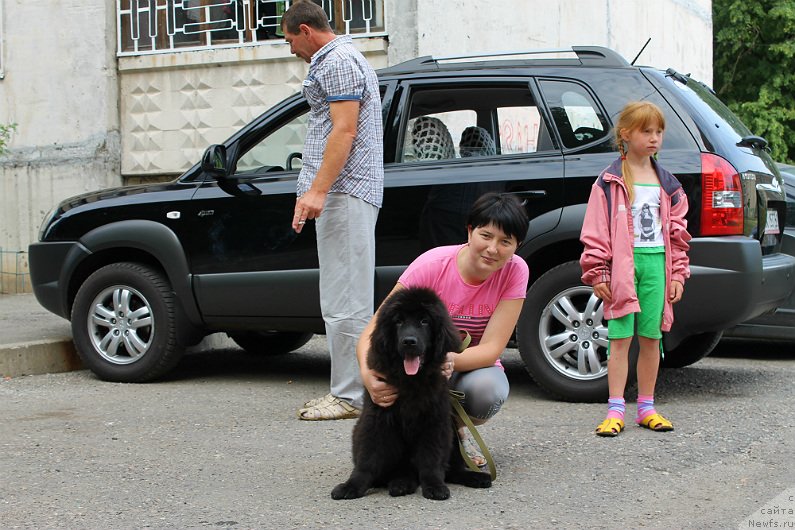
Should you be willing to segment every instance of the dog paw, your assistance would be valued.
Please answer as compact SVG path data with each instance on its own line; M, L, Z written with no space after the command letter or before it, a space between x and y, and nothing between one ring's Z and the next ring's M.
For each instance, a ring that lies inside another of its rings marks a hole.
M408 495L414 493L418 486L417 480L405 479L395 479L389 482L388 489L389 495L395 497Z
M472 472L467 475L465 480L464 485L471 488L490 488L492 485L492 480L490 475L486 473L480 473Z
M347 482L338 485L333 489L331 495L332 499L336 500L349 499L353 499L363 497L364 493Z
M470 484L467 484L468 487L475 488L490 488L492 485L492 480L490 475L483 473L481 477L477 477L472 480Z
M452 471L447 473L445 480L449 483L453 483L463 485L472 488L490 488L492 485L492 480L490 474L465 470L466 471Z
M438 485L424 485L422 488L422 493L424 497L433 500L445 500L449 499L450 495L450 491L448 487L443 484Z

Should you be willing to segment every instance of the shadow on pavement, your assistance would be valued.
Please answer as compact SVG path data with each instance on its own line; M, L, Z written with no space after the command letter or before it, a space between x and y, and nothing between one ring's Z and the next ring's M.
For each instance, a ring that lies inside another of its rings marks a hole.
M721 341L708 357L735 358L740 358L772 360L795 360L795 345L791 342L785 342L727 338Z
M321 354L300 350L290 353L275 355L252 354L240 349L221 349L187 354L181 360L177 367L162 380L171 382L213 378L255 378L265 380L274 379L281 380L294 378L328 380L330 368L330 361L327 354Z

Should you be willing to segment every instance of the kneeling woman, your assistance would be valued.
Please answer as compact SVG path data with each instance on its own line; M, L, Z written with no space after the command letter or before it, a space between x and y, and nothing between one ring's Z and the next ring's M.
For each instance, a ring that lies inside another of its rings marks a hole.
M481 425L497 413L509 394L509 384L499 359L513 333L526 293L529 275L527 264L514 253L527 234L528 219L523 207L514 196L489 193L479 198L472 206L467 220L468 242L462 245L444 246L431 249L414 260L400 277L392 292L408 287L427 287L433 289L445 304L456 326L471 335L471 343L462 353L449 353L446 374L450 379L450 387L464 394L463 407L475 425ZM382 375L368 368L366 360L376 316L374 315L358 342L357 353L363 383L373 402L382 407L392 406L399 397L395 388L385 382ZM488 464L462 424L457 431L467 453L481 467Z

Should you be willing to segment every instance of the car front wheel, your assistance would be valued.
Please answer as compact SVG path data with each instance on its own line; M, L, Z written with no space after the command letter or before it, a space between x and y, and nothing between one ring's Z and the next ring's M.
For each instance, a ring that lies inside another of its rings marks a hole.
M594 402L606 400L608 392L607 369L607 356L608 338L606 322L603 318L602 302L593 293L592 288L581 283L579 262L573 261L558 266L543 274L529 289L517 327L517 335L520 354L529 373L538 384L553 395L568 401Z
M184 351L177 345L177 312L175 296L167 279L161 271L143 264L122 262L108 265L91 274L79 289L74 302L71 317L72 332L79 356L85 365L101 379L109 381L134 383L150 381L162 376L176 365Z

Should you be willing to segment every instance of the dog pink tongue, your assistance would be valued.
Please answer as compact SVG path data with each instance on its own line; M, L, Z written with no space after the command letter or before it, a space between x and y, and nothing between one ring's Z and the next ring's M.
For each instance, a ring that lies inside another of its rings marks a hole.
M413 357L411 358L404 358L404 370L407 375L416 375L419 369L420 365L420 357Z

